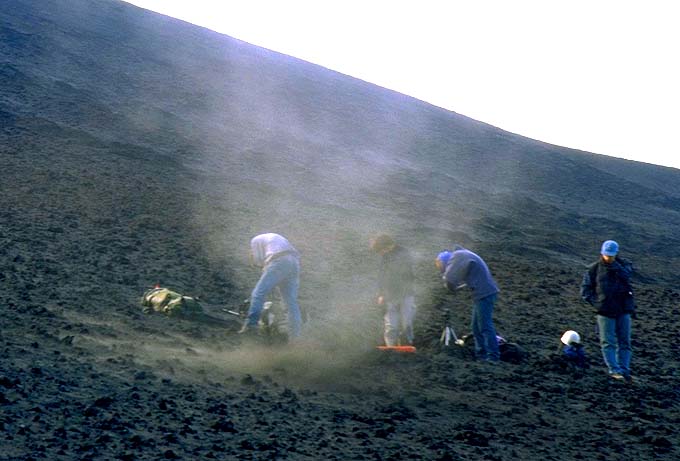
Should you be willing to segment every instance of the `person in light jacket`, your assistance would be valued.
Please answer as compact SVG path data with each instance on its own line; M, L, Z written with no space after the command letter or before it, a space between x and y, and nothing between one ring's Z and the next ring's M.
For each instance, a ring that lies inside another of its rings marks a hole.
M478 359L489 362L499 362L500 354L495 327L493 321L493 312L499 289L487 265L482 258L473 252L460 246L456 245L453 251L445 250L438 254L435 263L448 289L453 292L466 287L472 291L474 303L472 309L471 327L475 343L475 354Z
M288 310L289 337L294 338L300 336L301 324L301 314L299 305L297 300L299 287L300 259L299 253L284 236L274 233L266 233L255 236L250 243L251 261L254 265L262 267L262 274L251 294L249 310L244 324L239 333L246 334L256 332L266 297L273 290L278 287L282 298Z
M384 340L386 346L407 345L412 345L414 340L413 325L416 310L414 292L414 276L412 266L412 259L408 251L403 247L395 242L389 235L381 234L371 240L371 249L381 256L381 262L378 286L377 304L385 307L384 320Z

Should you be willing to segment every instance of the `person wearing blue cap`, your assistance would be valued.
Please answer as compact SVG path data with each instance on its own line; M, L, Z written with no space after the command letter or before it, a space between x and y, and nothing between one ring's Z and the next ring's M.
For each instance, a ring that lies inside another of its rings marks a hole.
M583 277L581 288L581 296L583 300L595 307L597 314L597 323L599 331L601 351L610 376L614 379L631 381L630 363L632 354L631 341L631 318L635 313L635 303L630 280L633 270L632 264L619 256L619 244L611 239L602 243L600 259L596 262L591 264Z
M471 324L473 336L475 341L475 354L478 359L494 363L499 361L500 355L496 332L493 320L493 312L499 289L485 261L475 253L460 246L456 245L453 251L445 250L438 254L435 263L450 291L454 292L467 286L473 293L473 303Z
M408 250L396 243L392 237L386 234L380 234L371 240L370 245L372 250L381 256L381 265L378 283L378 289L377 304L385 307L384 320L384 340L386 346L413 345L414 338L413 323L416 311L414 292L414 285L413 262Z

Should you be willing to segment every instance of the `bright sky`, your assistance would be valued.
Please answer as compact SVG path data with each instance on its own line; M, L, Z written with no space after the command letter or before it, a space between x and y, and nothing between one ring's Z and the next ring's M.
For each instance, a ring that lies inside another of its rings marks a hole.
M136 5L206 27L250 43L290 55L397 91L521 135L562 146L624 158L680 168L680 58L680 14L675 0L554 0L407 0L237 0L126 0Z

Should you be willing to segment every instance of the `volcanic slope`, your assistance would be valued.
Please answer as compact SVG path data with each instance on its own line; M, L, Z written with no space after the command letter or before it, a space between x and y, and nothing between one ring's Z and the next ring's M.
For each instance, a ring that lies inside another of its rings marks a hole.
M624 460L678 459L680 291L676 286L680 257L680 175L677 170L603 157L530 140L362 81L123 3L109 0L6 0L0 12L0 281L0 459L353 459ZM302 253L301 303L307 318L300 343L278 348L241 344L232 327L141 314L139 296L156 283L201 298L206 305L236 307L247 297L259 274L247 264L248 239L265 230L285 234ZM447 307L458 333L468 332L470 297L446 293L432 264L435 254L454 243L463 244L486 258L502 290L495 316L499 332L528 351L523 363L488 367L473 361L464 349L441 350L437 345ZM592 310L581 303L577 292L585 265L596 258L602 239L619 240L623 256L634 261L638 317L634 324L634 385L609 383L599 355ZM378 260L368 249L368 239L378 232L390 232L414 254L417 282L416 355L387 357L373 350L381 340L381 311L373 304ZM555 357L562 331L580 331L592 365L583 371L570 368Z

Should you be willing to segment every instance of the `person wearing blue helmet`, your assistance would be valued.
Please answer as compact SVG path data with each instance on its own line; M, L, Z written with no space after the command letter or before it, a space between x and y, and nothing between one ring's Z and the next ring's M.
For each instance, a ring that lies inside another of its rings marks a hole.
M489 362L499 362L500 354L495 327L493 321L493 312L499 289L485 261L475 253L460 246L456 245L453 251L449 250L442 251L434 261L450 291L454 292L465 287L472 290L474 303L473 303L471 323L472 332L475 342L475 353L477 358Z
M607 240L601 245L600 257L598 261L591 264L583 277L581 288L581 298L596 309L602 355L610 376L614 379L631 381L630 363L632 354L631 341L631 318L635 312L635 303L630 280L633 269L632 264L619 256L619 246L617 242L612 240Z

